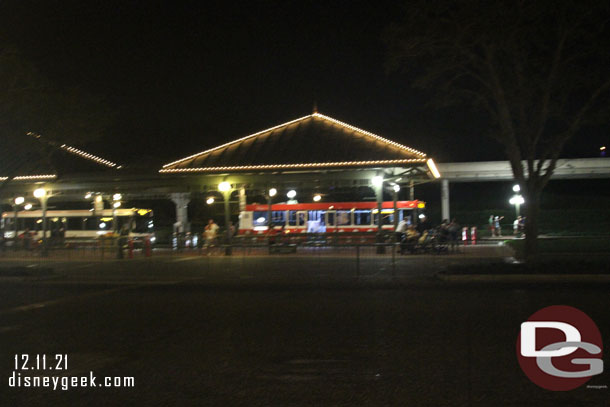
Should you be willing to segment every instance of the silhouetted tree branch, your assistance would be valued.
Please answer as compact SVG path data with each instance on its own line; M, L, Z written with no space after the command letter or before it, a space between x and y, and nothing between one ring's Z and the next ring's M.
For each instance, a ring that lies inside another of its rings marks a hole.
M527 254L529 258L537 252L538 218L541 194L552 175L559 157L567 141L600 117L597 113L609 110L610 70L610 56L608 52L608 6L597 2L566 0L538 0L534 2L515 0L492 2L477 0L460 2L415 0L406 3L404 22L390 27L387 32L388 68L402 71L413 85L434 91L434 101L443 105L464 104L486 113L492 137L503 145L514 174L525 195L528 220L526 224Z

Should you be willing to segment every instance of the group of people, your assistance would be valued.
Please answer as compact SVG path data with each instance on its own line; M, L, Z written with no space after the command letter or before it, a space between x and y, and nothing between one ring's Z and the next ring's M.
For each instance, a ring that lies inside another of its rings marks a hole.
M492 237L502 237L502 229L501 222L504 218L504 216L498 216L490 215L489 220L489 225L490 233ZM522 216L518 216L513 222L513 233L515 236L520 235L524 236L526 218Z
M409 219L405 218L397 225L395 232L396 234L396 241L401 243L401 252L403 255L405 251L415 252L417 247L425 246L426 243L434 239L440 245L449 245L452 251L455 251L459 241L461 227L454 218L453 220L444 219L439 226L432 228L426 218L422 218L421 222L416 225L411 224Z
M498 216L490 215L489 220L488 220L490 232L492 237L501 237L502 235L502 231L501 222L504 218L504 216Z

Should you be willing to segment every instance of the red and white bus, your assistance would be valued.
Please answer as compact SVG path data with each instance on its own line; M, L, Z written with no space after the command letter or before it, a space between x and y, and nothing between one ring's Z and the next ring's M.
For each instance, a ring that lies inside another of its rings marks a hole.
M283 226L286 233L319 233L342 232L373 232L377 230L377 202L326 202L322 203L273 204L271 208L271 222L275 229ZM240 213L239 222L239 234L265 234L268 229L268 205L253 204L246 206L246 210ZM413 210L426 208L423 201L413 200L415 201L396 201L399 222L406 217L408 221L413 221ZM394 203L390 201L382 202L382 229L392 230L394 223Z

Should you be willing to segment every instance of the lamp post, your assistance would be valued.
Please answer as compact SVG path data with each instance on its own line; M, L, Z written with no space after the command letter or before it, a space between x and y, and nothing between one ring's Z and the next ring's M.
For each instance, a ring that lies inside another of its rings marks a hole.
M377 240L376 238L378 244L382 243L382 211L383 189L383 184L384 180L382 175L377 175L372 178L372 184L374 188L376 196L377 202L377 217L378 221L377 234ZM385 249L382 245L378 245L376 250L377 254L381 254L385 253Z
M397 205L398 193L400 190L400 185L396 184L394 184L392 190L393 188L393 222L394 232L397 232L396 231L398 224L398 218ZM396 241L396 234L397 233L393 233L394 238L393 239L395 243Z
M42 243L43 247L42 254L46 256L48 252L47 251L47 241L46 237L47 223L46 214L47 216L47 201L48 197L46 189L42 188L37 188L33 193L35 198L39 199L41 205L42 213Z
M232 255L232 249L231 245L232 235L230 225L230 204L229 200L232 192L232 187L230 183L226 181L224 181L219 184L218 189L223 195L224 201L225 222L226 234L226 243L225 255Z
M25 200L24 197L15 197L13 204L14 214L14 237L13 242L14 249L18 248L17 247L18 225L18 206L22 204Z
M524 204L524 200L523 196L517 194L510 198L509 202L510 204L515 206L516 214L516 218L518 218L520 214L520 205Z
M115 232L119 231L118 224L117 219L118 221L117 214L117 209L121 206L121 202L122 196L120 193L116 193L112 195L113 202L112 206L113 210L112 212L113 216L113 229Z
M267 197L268 208L267 213L267 220L268 228L267 232L269 236L273 227L272 222L272 199L277 193L277 189L275 188L271 188L268 190Z

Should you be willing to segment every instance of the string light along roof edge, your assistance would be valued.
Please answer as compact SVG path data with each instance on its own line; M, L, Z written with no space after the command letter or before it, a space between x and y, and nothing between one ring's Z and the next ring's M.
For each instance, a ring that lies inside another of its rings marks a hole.
M298 169L319 168L338 167L361 166L390 165L426 163L426 158L417 158L415 159L378 160L368 161L334 162L314 163L279 164L261 165L235 166L208 167L186 168L178 168L174 169L168 168L159 169L159 173L181 173L204 172L226 171L247 170L265 170Z
M204 151L197 153L163 165L161 172L170 172L164 169L204 155L230 146L258 136L262 134L276 130L304 120L312 118L316 118L321 119L367 136L377 141L385 143L419 157L423 159L427 157L425 153L392 141L367 131L316 112L315 113L292 120L252 134L248 135ZM239 167L215 167L218 168L241 168Z
M61 144L60 148L71 153L79 156L83 158L88 159L97 163L108 167L113 168L117 167L117 164L111 161L102 158L65 144Z

